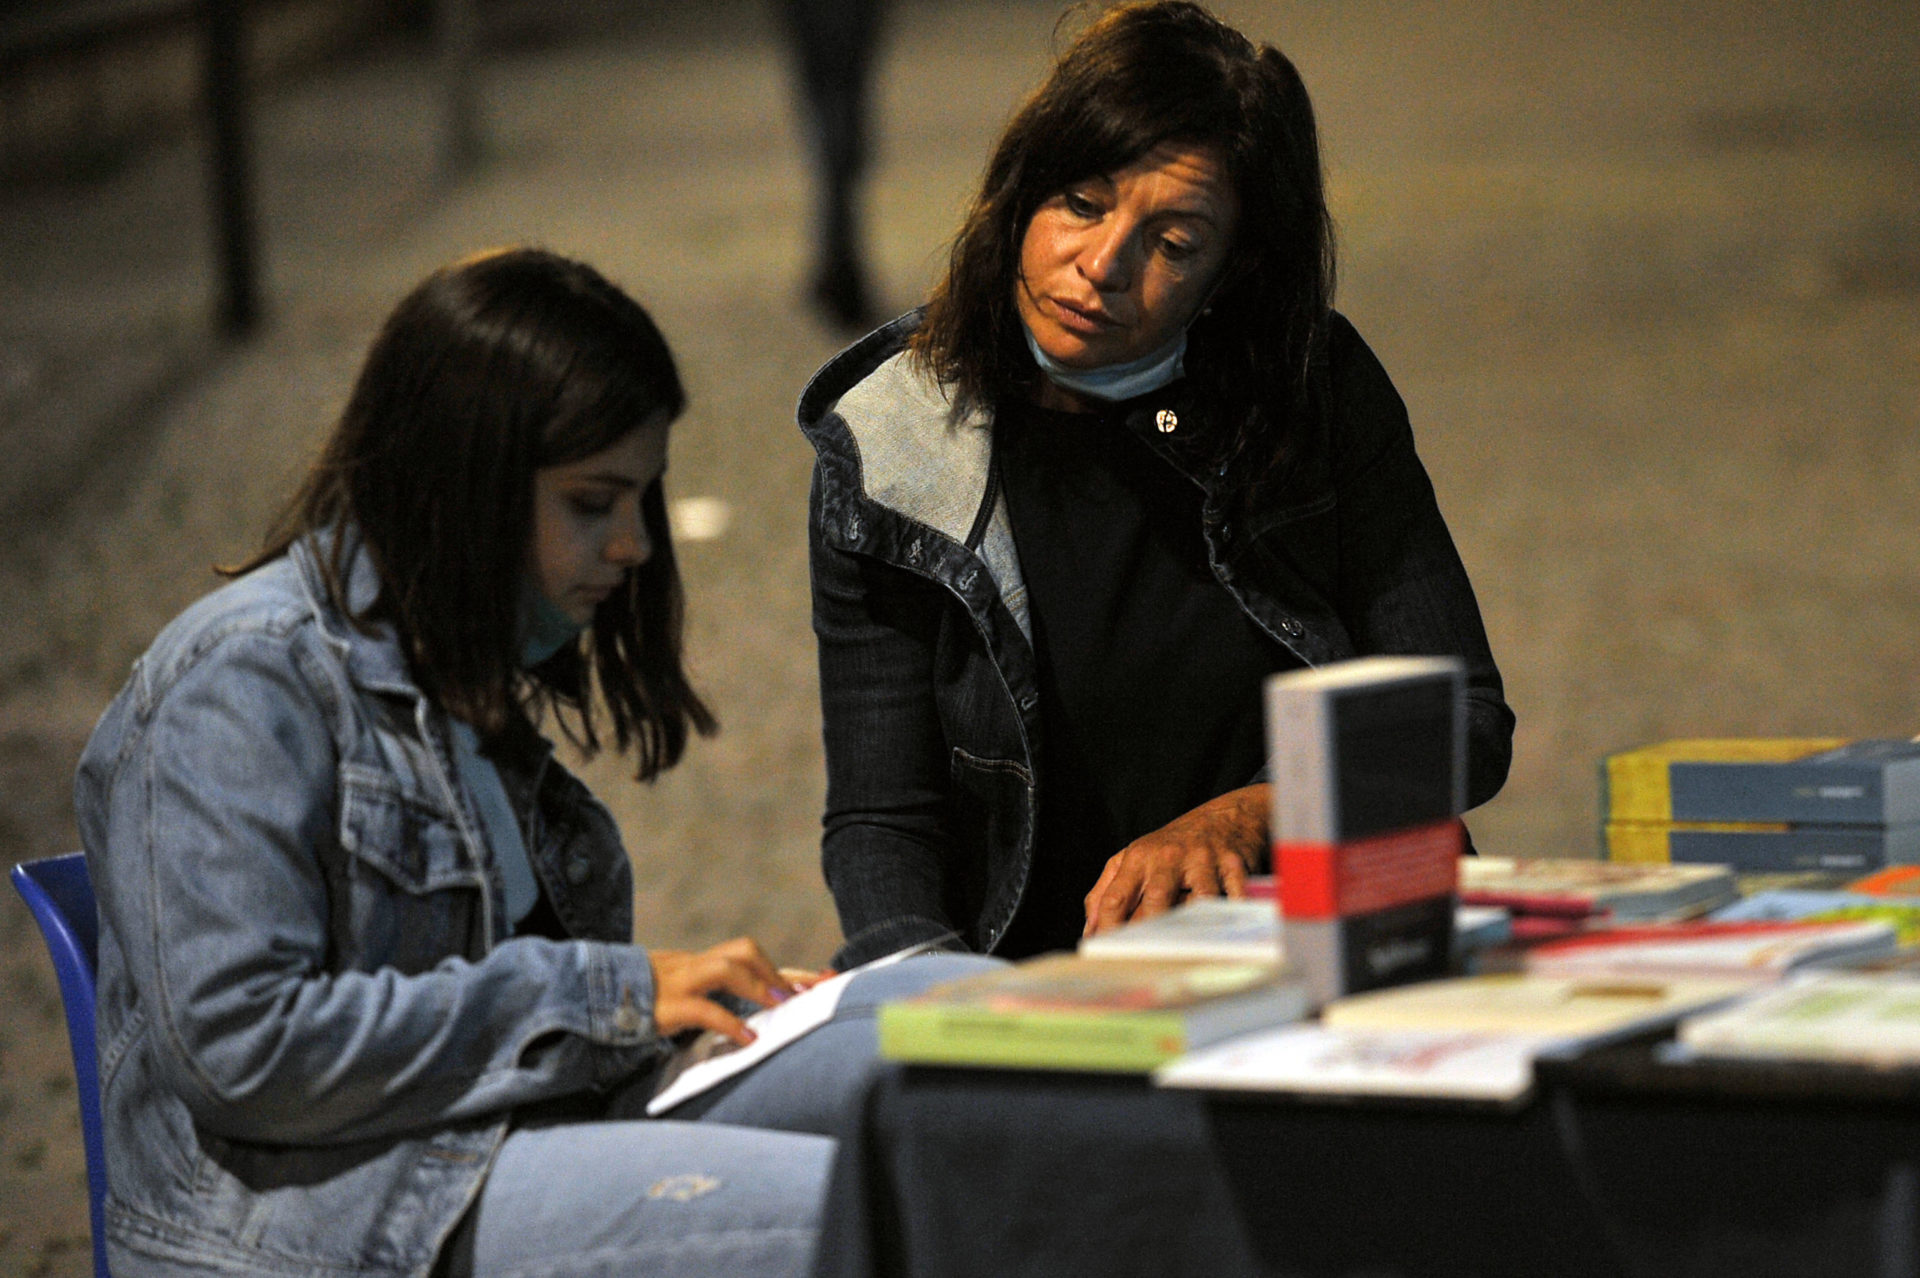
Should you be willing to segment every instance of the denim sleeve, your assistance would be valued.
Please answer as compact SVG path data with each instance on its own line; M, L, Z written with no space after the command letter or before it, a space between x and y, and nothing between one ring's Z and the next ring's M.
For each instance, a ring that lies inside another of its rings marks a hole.
M836 549L822 536L817 478L810 545L814 627L818 641L827 784L822 851L823 868L848 944L835 961L863 961L909 944L938 938L955 931L942 900L950 841L945 819L949 785L946 741L935 700L935 653L944 602L935 589L901 570Z
M451 956L424 970L336 970L337 941L356 920L332 917L332 902L352 899L332 878L372 872L337 855L339 761L326 712L342 695L321 664L285 637L243 631L219 640L162 689L125 746L110 781L105 847L88 849L101 885L102 924L122 953L168 1083L204 1127L228 1138L281 1143L336 1143L426 1128L613 1083L642 1067L657 1049L648 955L631 945L510 939L474 962Z
M1503 786L1511 761L1514 716L1506 702L1473 589L1436 500L1432 484L1418 456L1405 405L1375 355L1345 320L1337 319L1332 343L1333 463L1339 520L1339 609L1359 653L1458 654L1466 664L1468 732L1468 807L1489 800Z

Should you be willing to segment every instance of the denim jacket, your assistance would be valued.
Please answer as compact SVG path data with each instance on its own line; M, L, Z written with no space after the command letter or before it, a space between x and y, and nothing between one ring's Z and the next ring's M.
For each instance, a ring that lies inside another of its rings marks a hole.
M423 1275L477 1192L518 1106L605 1089L644 1068L659 1050L648 956L630 941L632 875L610 813L540 747L500 773L521 817L531 862L568 940L507 934L500 877L472 803L455 778L446 713L414 684L391 631L358 632L324 590L313 543L300 542L285 556L201 599L160 633L98 725L84 753L76 785L78 821L99 904L98 1052L109 1176L108 1239L116 1274ZM349 578L350 603L364 606L377 585L369 560L358 555Z
M993 479L993 424L989 411L960 414L903 351L919 319L911 313L854 344L818 372L799 400L800 426L816 450L810 509L810 555L828 769L822 863L847 939L842 964L951 932L968 948L990 952L1007 929L1027 882L1044 779L1038 775L1040 714L1026 593L1005 502ZM1470 805L1492 797L1508 773L1513 723L1469 582L1415 450L1405 408L1382 367L1349 324L1336 315L1329 348L1330 406L1323 419L1298 437L1288 474L1251 517L1230 516L1213 474L1196 470L1168 437L1191 438L1210 408L1185 381L1133 403L1126 425L1204 489L1203 528L1212 573L1255 624L1309 666L1365 654L1458 654L1467 664Z

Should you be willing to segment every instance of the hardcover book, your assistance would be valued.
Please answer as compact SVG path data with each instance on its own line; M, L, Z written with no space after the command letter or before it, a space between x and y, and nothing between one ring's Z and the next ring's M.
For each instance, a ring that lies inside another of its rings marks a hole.
M1518 915L1555 915L1578 918L1601 914L1620 921L1683 917L1705 913L1737 897L1734 873L1725 866L1648 864L1554 858L1511 858L1480 856L1461 860L1459 896L1463 903L1504 906Z
M1310 1007L1304 986L1277 963L1106 959L1054 954L932 988L912 998L883 1005L878 1017L881 1055L894 1060L932 1064L1143 1073L1186 1052L1237 1034L1298 1019Z
M1321 1001L1345 992L1445 974L1452 954L1453 897L1465 835L1457 817L1465 802L1464 666L1457 658L1371 657L1273 676L1266 685L1266 710L1271 779L1273 858L1290 959Z
M1642 822L1777 822L1828 825L1899 825L1920 822L1920 742L1897 739L1789 738L1679 739L1609 755L1601 763L1604 814L1608 820Z
M1855 825L1801 825L1757 823L1652 823L1609 821L1603 830L1609 861L1638 864L1723 864L1738 873L1814 871L1857 874L1892 864L1920 861L1920 823L1891 826Z

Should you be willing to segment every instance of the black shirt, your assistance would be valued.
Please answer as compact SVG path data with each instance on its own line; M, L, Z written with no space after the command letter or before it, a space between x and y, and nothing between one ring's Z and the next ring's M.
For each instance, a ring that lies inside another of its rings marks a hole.
M996 952L1012 957L1074 946L1084 923L1084 899L1113 853L1207 800L1249 783L1265 762L1261 686L1266 675L1301 663L1246 616L1209 567L1201 522L1202 489L1129 429L1120 410L1067 414L1022 404L1003 406L996 422L996 460L1028 595L1039 683L1041 727L1038 830L1031 873L1017 913Z

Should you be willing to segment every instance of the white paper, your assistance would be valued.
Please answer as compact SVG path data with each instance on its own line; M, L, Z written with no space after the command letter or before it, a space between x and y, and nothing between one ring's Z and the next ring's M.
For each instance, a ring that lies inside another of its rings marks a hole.
M718 1038L727 1048L687 1066L648 1102L646 1113L653 1118L755 1065L830 1020L850 979L863 972L880 968L932 948L929 944L906 948L835 976L746 1018L745 1024L757 1035L752 1043L740 1048L710 1031L700 1039ZM695 1050L713 1051L711 1042L703 1042Z

